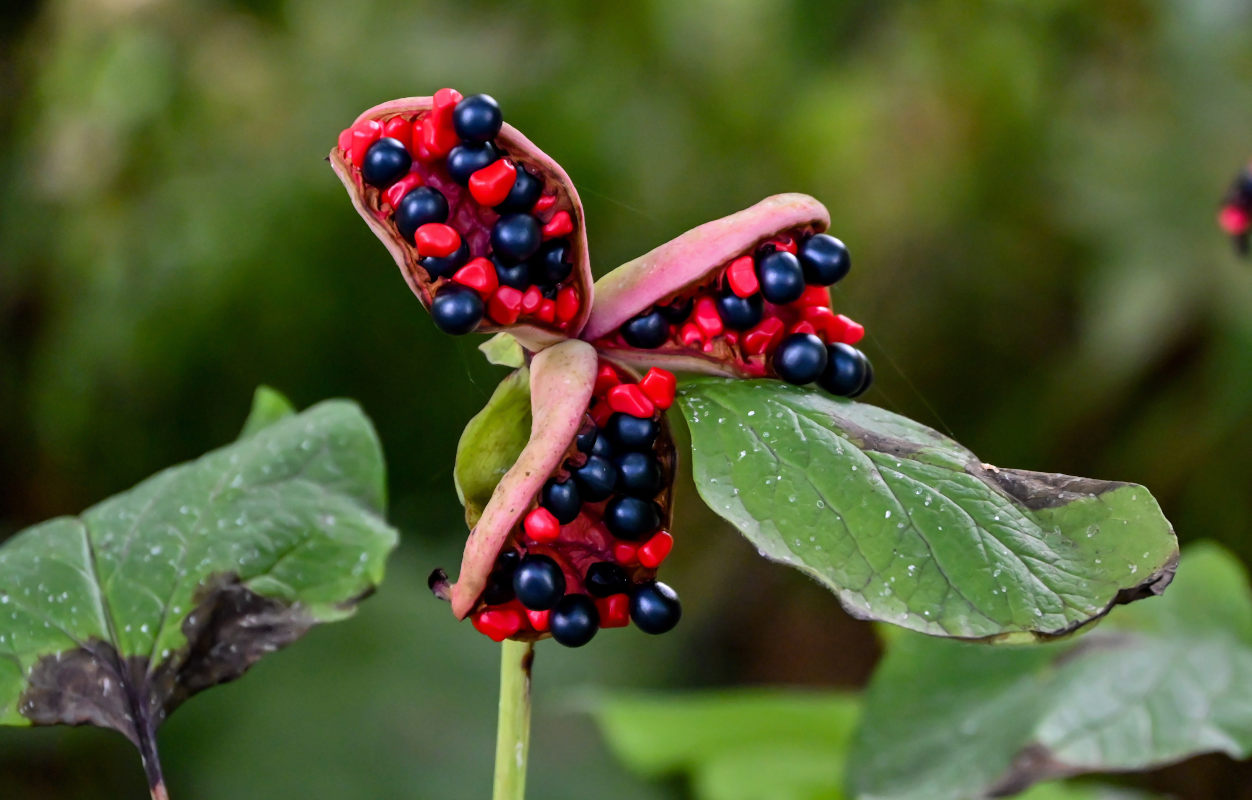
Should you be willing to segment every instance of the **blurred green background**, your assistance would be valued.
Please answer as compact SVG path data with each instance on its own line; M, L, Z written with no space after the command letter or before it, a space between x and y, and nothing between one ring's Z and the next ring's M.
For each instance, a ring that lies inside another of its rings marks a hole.
M424 588L431 567L456 565L464 532L450 474L457 434L502 375L475 354L476 339L439 336L323 161L339 131L369 104L447 86L495 94L508 118L569 170L583 195L597 274L699 223L780 191L807 191L825 202L856 263L836 306L867 325L880 382L866 399L948 431L992 463L1142 482L1155 492L1184 542L1211 537L1252 559L1252 415L1252 268L1235 259L1213 223L1218 196L1252 149L1252 8L1240 0L722 1L628 3L272 0L10 0L0 31L0 537L49 516L77 511L159 469L225 442L239 429L255 385L269 382L303 406L330 395L357 397L376 421L389 457L393 514L405 537L383 590L350 623L329 627L177 713L161 734L174 798L377 798L486 797L491 780L497 648L452 617ZM677 633L657 639L617 630L579 651L539 647L531 787L534 798L678 798L683 787L641 784L610 760L583 711L594 689L775 683L853 687L864 683L878 652L870 631L804 578L764 562L702 507L684 478L669 579L684 595L687 615ZM138 764L120 736L93 730L0 731L0 796L89 799L145 796ZM1252 777L1227 759L1207 756L1138 781L1189 798L1229 798Z

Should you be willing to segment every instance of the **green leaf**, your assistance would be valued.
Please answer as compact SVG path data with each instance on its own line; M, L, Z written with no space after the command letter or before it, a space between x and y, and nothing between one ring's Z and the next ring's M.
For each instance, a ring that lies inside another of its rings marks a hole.
M732 523L768 558L804 571L835 592L851 614L941 636L1010 639L1048 638L1066 634L1106 613L1111 606L1161 592L1170 581L1177 558L1177 539L1150 493L1141 486L992 467L955 442L911 420L877 408L774 381L697 378L684 383L679 400L691 430L694 475L700 495L714 511Z
M500 332L479 345L478 349L483 353L489 363L516 369L525 366L525 351L515 337L505 332Z
M0 547L0 723L12 725L90 724L119 730L138 746L150 771L156 759L154 737L157 727L180 703L201 690L238 677L265 654L291 643L317 623L345 618L382 580L385 559L398 540L383 518L385 495L383 454L371 424L354 403L330 400L297 415L283 415L285 405L275 393L261 392L243 439L184 465L169 469L75 517L61 517L22 531Z
M296 413L295 408L287 398L276 390L266 386L261 386L255 392L251 409L248 417L245 422L239 438L244 439L253 435L260 430Z
M1235 559L1214 545L1195 545L1186 550L1175 585L1163 598L1115 611L1101 627L1070 641L1029 648L990 648L905 634L894 642L869 687L863 724L852 750L850 784L860 797L884 800L951 800L1019 789L1039 780L1080 773L1147 769L1206 752L1221 752L1240 759L1252 753L1252 598L1244 571Z
M454 480L458 496L465 509L467 523L471 529L476 525L496 486L516 461L529 440L531 424L530 389L530 372L523 368L512 373L499 384L484 408L468 422L458 443L454 473Z
M842 800L844 754L860 712L857 701L849 695L770 690L745 690L681 695L628 694L612 696L598 705L595 716L612 751L631 769L650 778L680 773L689 775L697 797L708 800Z

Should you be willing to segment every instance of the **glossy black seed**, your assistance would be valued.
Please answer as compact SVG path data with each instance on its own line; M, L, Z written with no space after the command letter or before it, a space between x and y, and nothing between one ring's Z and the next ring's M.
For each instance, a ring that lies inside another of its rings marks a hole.
M439 329L448 334L461 335L473 331L482 320L484 309L481 297L472 289L454 284L447 284L438 290L431 305L431 314L434 322Z
M661 634L672 630L682 617L681 603L676 592L666 584L659 582L640 584L631 595L630 612L632 620L639 629L650 634Z
M785 304L795 301L803 294L805 287L804 272L796 256L786 251L776 251L756 260L755 270L762 294L767 301L774 304Z
M453 126L459 138L466 141L485 142L494 138L502 127L503 118L499 105L492 96L484 94L477 94L465 97L455 105L452 115Z
M716 300L717 311L726 327L736 330L746 330L753 327L762 320L764 301L760 294L754 294L747 298L741 298L728 288Z
M621 330L624 340L633 347L644 349L653 349L659 347L665 343L669 336L669 324L662 313L656 309L650 309L630 319L622 326Z
M540 198L543 188L543 182L522 165L517 163L515 181L508 195L504 201L495 207L496 211L502 214L510 212L529 212Z
M542 243L541 225L533 215L517 213L503 216L494 225L491 232L491 245L494 254L502 259L516 262L525 261L538 251Z
M574 265L568 260L570 250L568 241L564 239L555 239L544 243L529 263L531 280L535 285L544 286L556 285L568 278Z
M528 265L524 262L512 262L495 255L489 259L493 262L500 285L508 286L523 291L531 286L530 271Z
M415 232L421 225L431 223L445 223L448 217L449 209L447 201L443 194L433 187L423 186L412 190L404 196L395 212L394 217L398 229L403 237L412 244Z
M823 233L813 235L798 248L798 258L802 266L805 279L809 284L828 286L837 282L847 275L850 270L851 264L849 252L843 242L832 236Z
M511 601L515 596L513 583L514 575L512 570L503 571L495 569L488 577L487 584L482 595L482 600L489 605L498 605Z
M826 365L818 380L819 386L829 392L838 396L853 397L857 396L866 390L872 382L872 371L868 361L862 352L851 346L841 342L827 346L828 356Z
M827 365L827 347L816 335L804 333L795 333L784 338L777 347L772 358L772 367L779 377L790 383L802 385L816 381Z
M579 490L581 498L584 502L598 502L606 499L611 495L616 484L616 472L611 462L601 456L591 455L584 465L572 470L572 474Z
M578 515L583 504L575 481L569 480L559 481L553 477L547 481L543 487L541 505L553 514L562 525L572 522Z
M449 174L456 182L464 186L468 185L469 179L473 173L495 162L500 156L499 152L491 142L463 143L455 147L449 152L446 163Z
M461 244L455 252L445 257L428 256L421 259L420 263L432 280L449 277L466 264L469 258L469 246L463 237Z
M665 319L672 324L678 324L684 322L690 317L694 304L694 297L689 297L684 299L680 298L667 305L659 306L658 309Z
M658 461L648 452L629 452L616 459L614 463L618 473L618 491L629 495L650 498L655 496L662 487L662 474Z
M554 300L558 293L558 288L555 286L550 286L546 287L542 287L542 295L545 299Z
M557 563L549 556L531 553L521 560L512 577L512 588L517 598L527 609L540 611L551 609L560 601L565 591L566 583L563 571Z
M563 597L552 610L549 616L549 629L555 641L569 647L578 647L586 644L594 637L599 627L599 614L594 602L587 594L571 594Z
M403 143L393 137L383 137L371 145L367 151L361 170L362 177L366 183L379 188L386 188L409 172L412 160Z
M638 540L656 531L660 526L660 508L652 501L630 496L615 496L605 507L603 521L609 532L621 539Z
M652 418L642 419L619 412L615 412L607 421L603 432L616 448L622 451L650 451L659 432L659 425Z
M576 446L579 451L585 453L592 453L597 441L599 440L598 429L592 425L581 431L576 438Z
M507 550L500 553L497 557L495 565L495 570L505 570L510 572L516 568L522 557L521 553L516 550Z
M627 592L630 587L630 581L624 569L616 563L606 561L592 564L586 572L585 583L588 593L596 597L604 597Z

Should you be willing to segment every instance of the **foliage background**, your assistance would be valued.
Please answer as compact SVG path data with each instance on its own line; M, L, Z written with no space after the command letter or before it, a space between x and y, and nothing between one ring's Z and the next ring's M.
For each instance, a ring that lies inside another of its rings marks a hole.
M450 617L423 587L430 567L456 565L464 532L450 474L457 433L501 376L474 354L475 339L452 340L436 332L321 160L341 128L369 104L446 85L495 94L508 118L567 167L583 194L598 274L694 225L781 190L806 191L825 201L856 262L837 304L869 327L880 387L865 398L948 431L992 463L1143 482L1155 492L1184 542L1208 536L1251 558L1252 270L1234 258L1213 225L1217 197L1252 148L1252 9L1237 0L835 2L759 0L618 3L359 0L24 0L7 5L0 36L0 535L90 503L231 438L244 418L253 386L270 382L304 406L326 396L355 396L375 419L389 455L394 518L407 537L384 588L351 623L313 632L309 641L258 666L249 678L189 703L162 734L173 792L178 800L242 797L424 798L486 796L494 725L495 647ZM780 683L850 687L863 683L877 654L872 634L805 579L765 563L702 508L688 485L680 496L679 546L666 573L687 601L680 631L659 640L617 631L579 652L540 647L532 785L534 797L680 798L682 787L642 785L609 760L581 709L589 688ZM0 731L0 770L8 797L85 799L142 796L139 768L119 736L91 730ZM1250 773L1220 757L1204 757L1139 781L1190 798L1237 797Z

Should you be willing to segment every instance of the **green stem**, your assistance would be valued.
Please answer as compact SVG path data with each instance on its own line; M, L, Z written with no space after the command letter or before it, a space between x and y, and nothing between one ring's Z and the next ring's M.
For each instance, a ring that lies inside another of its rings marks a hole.
M533 643L505 640L502 645L501 664L501 677L493 800L524 800L526 772L529 747L531 702L530 697L531 669L534 656Z

